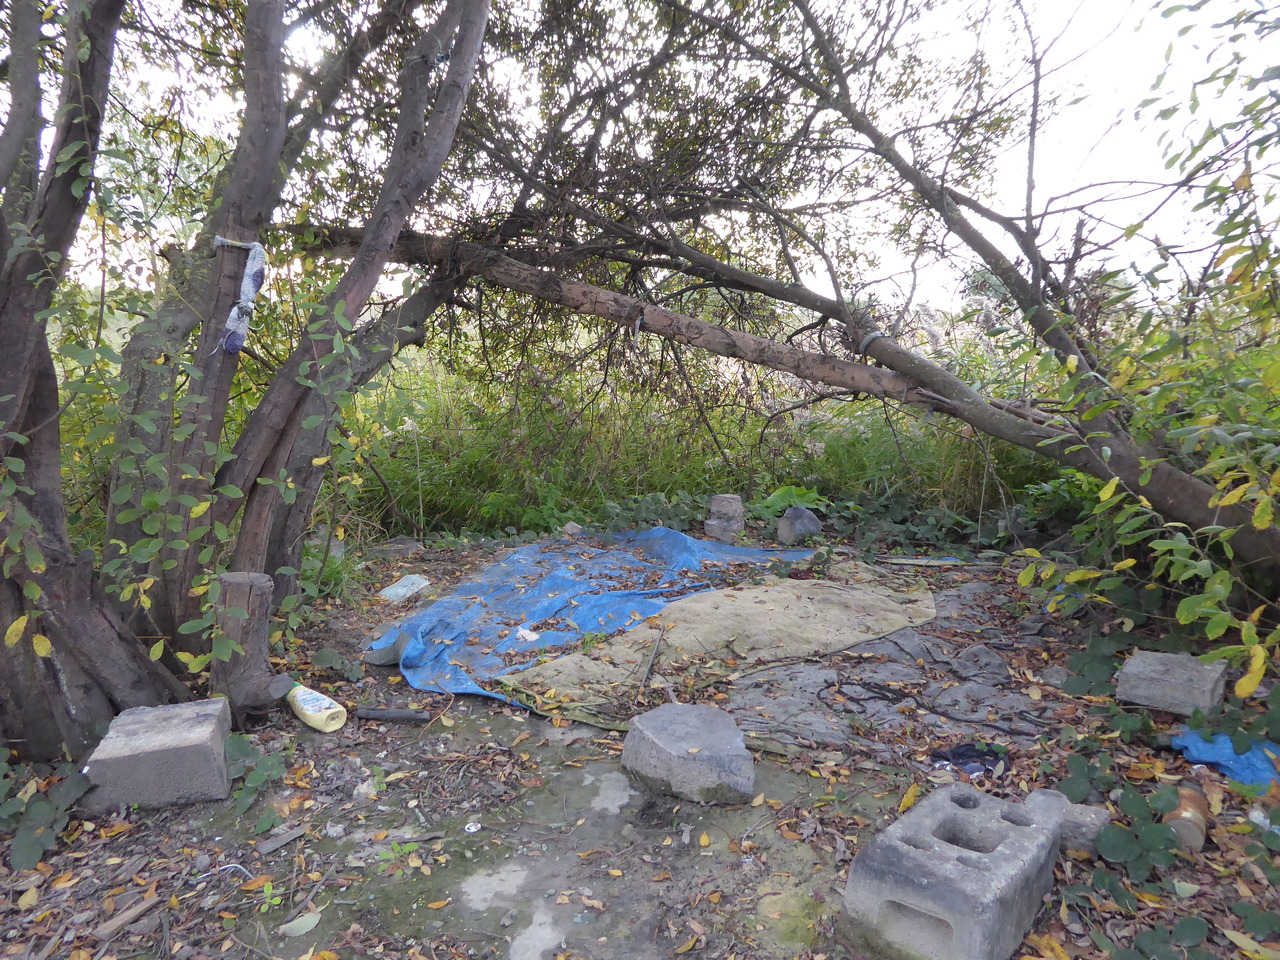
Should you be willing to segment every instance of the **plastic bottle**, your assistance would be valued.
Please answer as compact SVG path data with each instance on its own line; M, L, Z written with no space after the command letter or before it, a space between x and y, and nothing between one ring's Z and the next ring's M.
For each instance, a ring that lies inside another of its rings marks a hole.
M1207 799L1201 791L1192 787L1179 787L1178 792L1179 801L1176 807L1162 818L1162 822L1172 827L1177 835L1182 849L1189 852L1198 852L1204 847L1209 817L1209 809Z
M286 698L296 715L310 726L322 732L331 732L340 728L345 724L347 717L345 708L327 696L300 684L295 683Z

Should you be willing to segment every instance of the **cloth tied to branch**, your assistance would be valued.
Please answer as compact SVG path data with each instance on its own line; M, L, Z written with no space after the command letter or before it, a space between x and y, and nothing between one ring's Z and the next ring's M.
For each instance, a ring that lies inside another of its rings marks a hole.
M220 345L228 354L239 354L247 338L256 297L265 279L266 252L262 244L237 242L218 236L215 240L215 245L247 249L248 255L242 279L239 298L232 308L225 325Z

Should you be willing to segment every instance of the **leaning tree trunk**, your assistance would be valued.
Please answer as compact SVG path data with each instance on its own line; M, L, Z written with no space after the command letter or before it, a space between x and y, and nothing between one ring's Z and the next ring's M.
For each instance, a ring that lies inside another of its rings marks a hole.
M75 234L86 208L109 81L114 41L125 0L95 0L73 5L68 16L58 121L37 190L22 204L10 202L20 186L7 168L5 217L21 208L21 231L34 240L11 252L0 280L0 338L7 352L0 376L0 541L5 577L0 587L0 620L6 639L0 650L0 741L32 760L82 755L118 710L185 697L186 689L149 657L113 611L93 577L93 556L75 557L68 534L62 488L57 376L46 338L46 319ZM0 139L10 141L10 130L39 131L39 101L29 105L37 120L11 111ZM38 44L39 36L14 37L11 45ZM22 149L33 158L37 153L32 132ZM0 225L7 237L11 228L7 222Z

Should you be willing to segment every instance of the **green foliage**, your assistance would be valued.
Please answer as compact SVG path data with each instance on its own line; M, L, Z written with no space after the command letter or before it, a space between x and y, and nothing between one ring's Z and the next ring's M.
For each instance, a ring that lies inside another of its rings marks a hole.
M797 506L812 509L824 506L827 501L818 492L799 485L784 485L775 490L763 500L751 506L751 515L764 519L775 519L792 507Z
M734 483L734 471L724 463L702 423L677 406L638 391L602 392L567 370L553 383L542 380L517 382L504 389L424 365L403 370L392 384L365 393L348 424L360 460L341 467L338 511L374 518L389 532L551 531L571 520L612 529L631 523L685 528L698 516L702 499Z
M90 788L90 781L72 764L63 764L52 770L39 771L28 765L11 765L6 758L0 757L0 831L14 831L9 846L9 864L14 871L34 869L45 854L56 847L59 835L65 831L69 822L71 806Z
M245 780L234 793L234 808L237 814L245 814L262 793L269 788L271 781L283 779L288 769L277 754L264 754L242 734L230 734L226 743L226 757L229 776L234 779L243 776ZM276 810L272 809L263 813L255 824L254 833L264 833L282 822Z

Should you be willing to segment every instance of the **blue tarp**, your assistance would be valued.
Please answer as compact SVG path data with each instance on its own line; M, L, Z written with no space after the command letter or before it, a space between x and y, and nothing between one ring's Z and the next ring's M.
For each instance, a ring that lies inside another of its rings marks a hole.
M375 650L395 645L403 633L408 635L399 661L404 676L415 689L500 696L480 684L518 669L537 658L539 651L579 642L586 633L609 634L634 627L675 599L725 586L742 579L727 568L732 564L764 565L774 558L794 562L810 556L811 550L763 550L697 540L663 527L640 533L615 534L605 549L583 541L565 540L522 547L382 635L370 647Z
M1193 763L1212 764L1231 779L1243 784L1263 784L1277 779L1277 768L1271 757L1280 757L1280 747L1269 741L1255 742L1248 752L1237 754L1230 737L1223 733L1215 734L1210 740L1206 740L1197 732L1185 730L1171 738L1171 745Z

